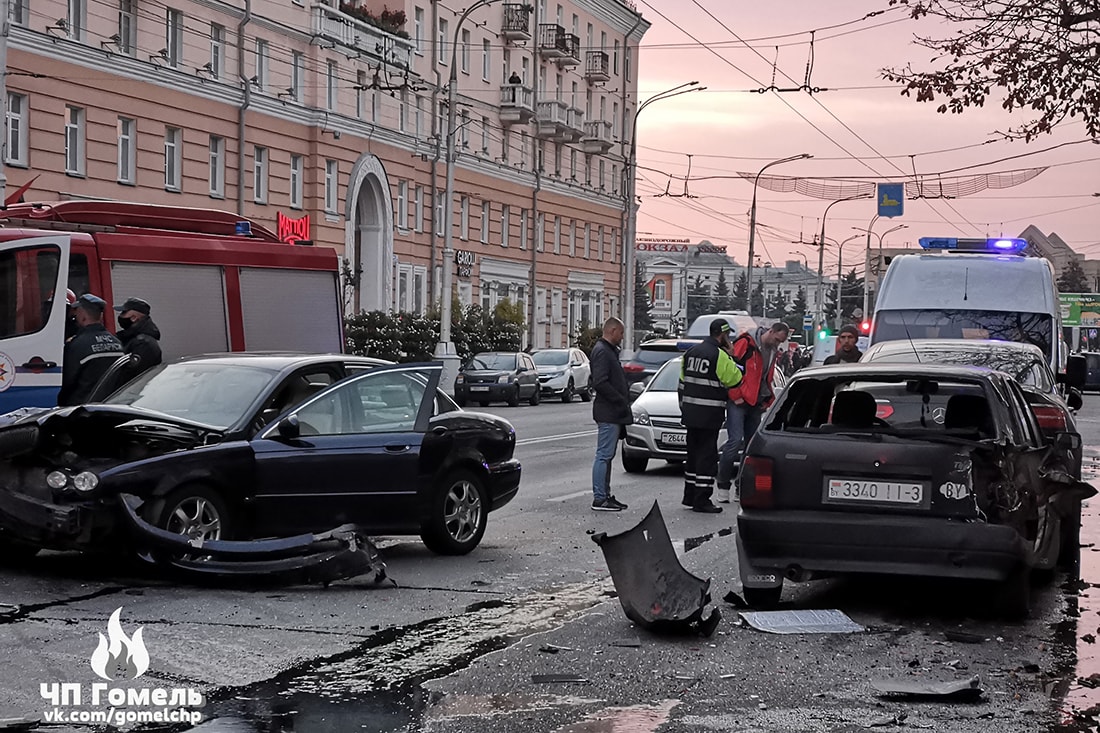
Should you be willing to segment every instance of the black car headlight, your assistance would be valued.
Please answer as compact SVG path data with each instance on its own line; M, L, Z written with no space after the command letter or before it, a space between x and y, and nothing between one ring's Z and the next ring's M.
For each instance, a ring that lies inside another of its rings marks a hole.
M67 488L71 488L80 493L86 493L95 490L99 484L99 476L91 471L82 471L74 475L58 470L53 470L46 475L46 483L52 489L59 490Z
M73 476L73 487L80 492L90 492L99 486L99 479L97 475L90 471L83 471Z

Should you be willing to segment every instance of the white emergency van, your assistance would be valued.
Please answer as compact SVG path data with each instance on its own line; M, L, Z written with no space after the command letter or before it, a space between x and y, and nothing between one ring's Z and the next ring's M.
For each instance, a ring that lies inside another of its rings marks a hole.
M1028 243L1023 239L1005 239L920 238L922 253L894 256L884 277L875 307L870 340L872 344L884 341L934 338L991 339L1032 343L1041 349L1055 372L1064 371L1066 355L1061 335L1061 314L1053 267L1047 259L1023 255Z

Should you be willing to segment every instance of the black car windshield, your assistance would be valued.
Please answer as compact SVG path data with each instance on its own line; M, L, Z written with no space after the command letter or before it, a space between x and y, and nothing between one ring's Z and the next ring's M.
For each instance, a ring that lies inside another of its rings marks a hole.
M875 317L873 342L915 339L989 339L1029 343L1038 346L1048 360L1051 355L1052 319L1049 314L967 310L914 310L880 310Z
M569 362L569 352L564 350L542 350L533 354L534 363L538 366L566 366Z
M472 370L504 370L511 371L516 369L516 355L507 353L482 353L473 357L467 365L467 369Z
M1018 348L1000 348L986 344L969 347L963 341L956 345L929 345L916 342L902 345L888 344L879 352L871 355L868 363L930 363L985 367L1011 375L1021 385L1046 392L1054 391L1054 384L1046 375L1047 365L1034 354Z
M106 400L107 404L127 405L150 410L209 426L224 429L237 423L270 383L275 375L274 371L248 366L193 362L178 362L151 369Z
M647 392L676 392L678 387L682 361L681 359L677 358L666 363L655 375L647 388Z

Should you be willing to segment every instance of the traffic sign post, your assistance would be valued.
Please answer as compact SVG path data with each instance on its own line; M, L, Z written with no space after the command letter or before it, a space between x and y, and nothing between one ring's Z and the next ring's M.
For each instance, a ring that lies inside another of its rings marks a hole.
M878 183L876 196L878 217L887 218L903 216L904 204L904 184L898 183Z
M814 317L809 315L805 315L803 322L803 329L808 332L813 330L814 324Z

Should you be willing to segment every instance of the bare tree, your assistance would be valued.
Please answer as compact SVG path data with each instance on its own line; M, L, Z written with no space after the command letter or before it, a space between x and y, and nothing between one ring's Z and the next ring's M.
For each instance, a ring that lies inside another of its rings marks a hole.
M982 107L994 95L1004 96L1000 104L1006 111L1031 110L1036 118L1001 134L1029 141L1067 119L1081 117L1089 137L1100 138L1100 0L889 0L889 5L907 5L912 18L936 17L952 26L946 38L914 37L917 44L938 53L931 61L940 69L925 72L912 67L883 69L884 79L905 84L902 94L923 102L939 102L938 113L961 113L970 107Z

